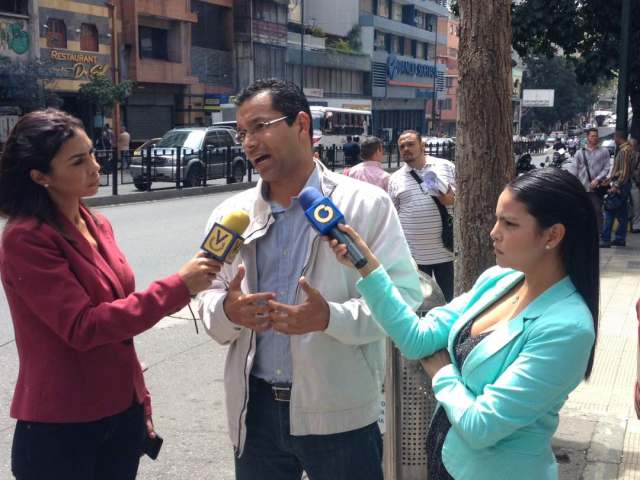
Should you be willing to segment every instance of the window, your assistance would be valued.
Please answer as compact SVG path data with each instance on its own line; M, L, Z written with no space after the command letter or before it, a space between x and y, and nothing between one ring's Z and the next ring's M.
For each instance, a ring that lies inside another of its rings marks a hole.
M417 58L417 46L418 42L415 40L411 40L411 55L413 58Z
M373 13L373 0L360 0L359 5L360 3L360 11L363 13L369 13L369 14Z
M93 24L85 23L81 24L80 45L80 49L86 51L99 51L98 32L96 26Z
M273 23L283 24L287 24L288 7L287 5L277 4L272 1L254 1L253 8L255 19Z
M192 45L205 48L224 51L231 51L231 44L230 35L227 29L226 24L231 11L230 9L208 4L203 2L192 1L192 11L198 15L198 23L192 25L191 29L192 33ZM217 28L211 28L211 25L217 25Z
M424 13L420 12L416 12L415 20L416 24L415 26L421 29L426 29L427 21L426 16Z
M389 18L390 17L390 13L389 9L388 0L376 0L377 2L377 15L383 17Z
M379 31L375 31L374 48L376 50L385 50L385 34Z
M139 42L140 58L149 58L163 60L168 60L168 47L167 43L168 31L164 29L143 26L139 26Z
M446 77L445 78L445 85L448 89L449 88L453 87L454 81L454 77L448 76Z
M63 20L54 18L49 18L47 21L47 47L52 48L67 48L67 43L66 26Z
M400 41L400 37L394 35L390 35L391 37L391 52L399 54L400 53Z
M451 110L452 108L452 98L448 98L443 100L438 100L438 108L440 111L445 110Z
M402 9L402 5L395 2L393 2L392 5L392 19L399 22L402 22L403 17L402 13L403 13Z
M28 15L28 0L0 0L0 11L15 14Z
M424 43L420 42L415 42L417 43L416 48L416 52L415 57L418 59L424 59L425 50L424 47Z

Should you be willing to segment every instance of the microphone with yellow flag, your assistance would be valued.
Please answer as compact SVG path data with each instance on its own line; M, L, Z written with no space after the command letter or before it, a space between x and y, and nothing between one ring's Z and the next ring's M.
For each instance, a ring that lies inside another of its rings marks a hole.
M201 247L208 255L217 260L230 264L242 246L244 241L242 235L250 223L249 215L244 211L238 210L229 213L223 217L220 223L215 223L212 227L202 243Z

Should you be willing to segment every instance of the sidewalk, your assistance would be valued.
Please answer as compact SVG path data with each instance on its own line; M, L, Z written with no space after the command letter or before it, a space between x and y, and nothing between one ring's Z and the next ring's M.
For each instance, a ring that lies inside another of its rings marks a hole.
M561 479L640 479L640 421L636 417L633 401L633 389L636 376L637 326L635 304L640 295L640 234L628 234L626 248L601 249L601 312L594 368L590 380L581 384L570 396L561 413L560 427L554 438L553 446L560 465Z

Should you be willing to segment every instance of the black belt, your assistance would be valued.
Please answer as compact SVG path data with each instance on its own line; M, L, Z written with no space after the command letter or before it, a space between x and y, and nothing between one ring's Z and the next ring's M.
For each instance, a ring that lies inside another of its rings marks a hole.
M275 401L282 402L289 402L291 395L291 385L287 384L272 384L260 378L252 376L251 378L255 380L256 385L262 388L269 389Z

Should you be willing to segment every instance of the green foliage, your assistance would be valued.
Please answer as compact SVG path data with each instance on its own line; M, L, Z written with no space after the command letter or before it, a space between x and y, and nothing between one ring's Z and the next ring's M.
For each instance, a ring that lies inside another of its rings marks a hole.
M133 88L134 82L127 80L116 85L106 76L102 74L97 74L92 76L90 81L82 85L79 90L81 98L95 105L102 114L108 113L117 103L123 104Z
M357 52L361 51L362 46L361 39L361 29L359 25L355 24L347 34L347 39L348 43L352 50Z
M354 25L348 33L346 38L333 38L327 42L327 47L330 49L336 50L342 53L353 54L357 54L361 52L362 46L360 36L361 31L359 25Z
M522 122L523 131L528 131L532 127L547 131L554 130L557 123L565 123L574 121L578 116L589 111L596 98L597 87L593 85L584 85L579 83L577 78L576 69L581 61L575 59L555 56L549 59L543 56L536 56L525 59L527 70L523 82L523 88L555 89L555 103L553 108L536 108L526 109Z
M327 36L326 35L322 28L317 26L312 26L314 27L307 27L306 32L306 33L318 38L324 38Z
M619 69L619 53L621 45L620 31L622 0L555 0L551 2L543 0L526 0L513 7L513 46L521 56L538 55L552 56L559 48L566 57L574 56L580 59L575 70L578 82L588 84L595 84L605 79L610 79L616 76ZM637 9L631 16L629 91L635 119L640 117L640 57L637 46L640 45L640 16ZM635 137L640 136L640 122L634 122L633 128ZM638 4L637 0L632 0L632 11Z
M579 83L594 85L604 80L616 77L619 70L619 53L621 45L620 31L622 0L524 0L512 3L513 47L522 58L538 54L551 57L558 53L570 57L579 57L582 61L576 65L575 72ZM631 0L632 12L631 21L629 93L635 118L640 118L640 56L637 49L640 44L640 14L637 0ZM632 135L640 138L640 121L636 121L632 126ZM458 1L454 0L451 5L455 15L459 13Z
M8 105L14 105L19 106L26 110L31 110L44 107L47 103L47 99L50 94L46 89L52 78L50 63L42 60L19 61L10 59L6 57L0 57L0 103Z

